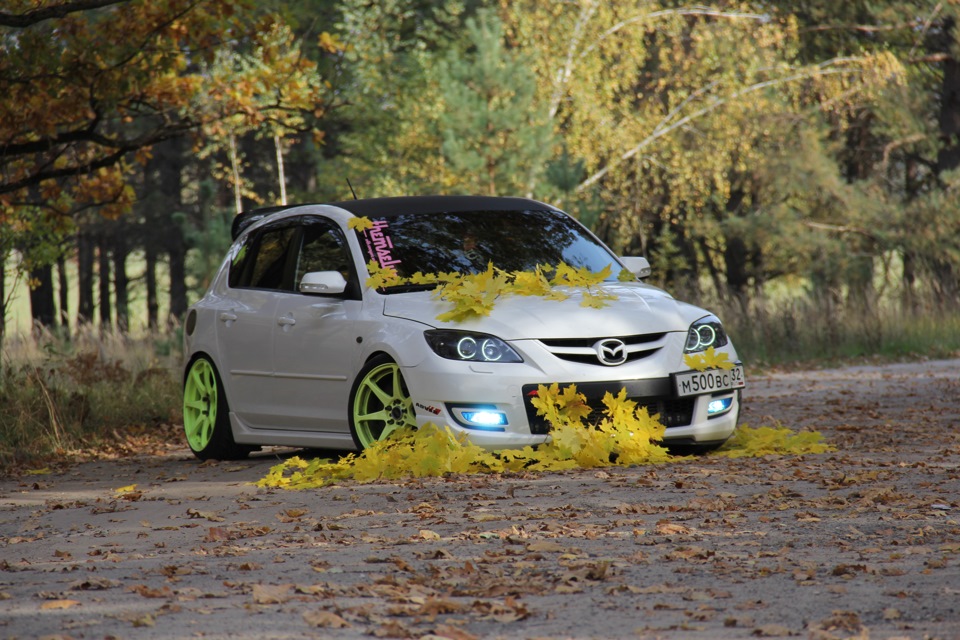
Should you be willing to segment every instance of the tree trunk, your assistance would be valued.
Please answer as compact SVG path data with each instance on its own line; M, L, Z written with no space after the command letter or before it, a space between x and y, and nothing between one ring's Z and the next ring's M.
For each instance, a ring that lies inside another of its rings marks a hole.
M0 348L2 348L4 340L7 315L6 296L6 273L5 269L6 265L6 255L0 254ZM0 359L0 371L2 371L2 359Z
M155 331L159 326L158 318L159 312L156 271L157 263L157 254L155 249L153 243L147 240L145 250L145 271L146 293L147 317L147 324L150 331Z
M110 295L110 260L107 239L101 235L98 242L99 254L98 258L99 276L99 314L101 330L107 330L111 328L112 324L111 320L112 310Z
M54 300L53 275L52 265L46 265L32 270L30 274L30 280L37 285L30 287L31 316L35 327L51 328L56 326L56 312Z
M65 258L61 255L57 259L59 306L59 324L67 330L69 327L69 310L68 295L69 291L67 271ZM69 330L64 332L69 335Z
M121 225L113 241L114 286L115 294L116 322L117 329L122 333L126 333L129 328L128 287L128 277L126 269L126 261L128 250L123 231L123 225Z
M186 247L182 232L178 229L176 234L179 238L179 244L172 245L169 251L170 267L170 307L169 322L175 325L181 321L187 310L186 267Z
M154 243L152 248L158 253L165 252L169 255L170 298L168 324L175 324L185 314L187 306L186 267L186 241L180 225L172 214L184 210L182 195L182 176L185 159L186 146L184 141L175 139L156 146L154 157L151 163L151 177L156 180L157 189L148 219L152 227L145 244Z
M78 281L78 299L77 322L78 328L92 322L94 310L94 255L95 247L92 239L87 231L79 230L77 235Z
M941 99L939 121L941 147L938 154L937 167L938 175L957 168L960 164L960 61L954 55L956 39L956 23L952 17L945 21L943 50L948 56L943 65L943 76L940 94ZM940 303L947 308L954 309L960 305L960 267L948 258L932 256L930 270L934 279L933 288L937 292Z

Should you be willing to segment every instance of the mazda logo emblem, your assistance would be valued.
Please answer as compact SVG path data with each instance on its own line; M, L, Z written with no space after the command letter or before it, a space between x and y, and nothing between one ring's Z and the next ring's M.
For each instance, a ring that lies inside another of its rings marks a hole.
M622 364L627 360L627 351L625 343L618 339L605 339L597 342L594 346L599 361L603 364L609 366L614 366Z

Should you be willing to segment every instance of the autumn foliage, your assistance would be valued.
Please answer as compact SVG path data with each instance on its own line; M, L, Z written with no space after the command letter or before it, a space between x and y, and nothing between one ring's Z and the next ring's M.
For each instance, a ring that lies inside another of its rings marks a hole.
M675 459L660 443L664 434L664 426L646 410L627 398L624 389L617 396L607 393L603 399L602 418L594 419L584 396L572 385L561 388L555 384L539 387L534 406L552 425L550 440L536 448L510 449L493 452L487 451L452 433L449 429L432 425L397 433L358 454L349 454L337 461L293 457L274 467L257 485L291 489L311 489L348 480L367 482L414 477L432 477L455 474L559 471L580 468L620 467L668 462ZM741 427L736 436L717 454L734 457L786 454L822 453L833 450L817 432L795 433L786 428L763 427L756 429Z
M0 214L8 215L18 207L36 205L65 215L84 205L101 205L106 215L119 215L132 205L131 164L146 161L154 144L201 130L212 136L241 121L252 126L273 120L282 125L291 115L323 113L322 85L310 75L316 65L301 55L288 30L272 22L258 22L254 4L245 0L198 2L191 0L148 0L87 3L71 12L72 3L52 4L44 10L25 0L12 0L0 14L0 27L7 27L0 63L0 182ZM253 50L259 63L255 68L238 63L237 49Z

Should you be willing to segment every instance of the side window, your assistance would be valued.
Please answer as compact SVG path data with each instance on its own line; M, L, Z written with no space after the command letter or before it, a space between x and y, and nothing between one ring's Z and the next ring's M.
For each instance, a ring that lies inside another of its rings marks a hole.
M248 286L254 288L279 290L284 289L284 275L292 239L296 233L296 226L288 226L283 228L265 230L260 236Z
M302 240L295 274L294 291L299 290L299 284L304 274L319 271L340 271L346 280L350 280L350 259L345 240L339 230L327 223L318 221L308 221L303 228Z
M251 263L249 259L254 236L250 235L233 255L229 269L228 286L234 288L248 286L249 282L249 267Z

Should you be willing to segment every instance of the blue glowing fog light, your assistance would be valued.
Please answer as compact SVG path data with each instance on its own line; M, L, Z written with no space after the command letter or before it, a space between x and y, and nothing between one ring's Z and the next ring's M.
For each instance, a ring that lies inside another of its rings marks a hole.
M732 404L732 398L724 398L722 399L715 399L710 402L708 406L708 415L716 415L729 410Z
M506 415L500 412L485 410L477 410L475 411L463 411L461 414L466 421L481 426L503 426L507 424L507 420Z
M474 430L504 432L508 422L506 413L497 409L495 405L458 407L448 405L448 409L457 423L463 427Z

